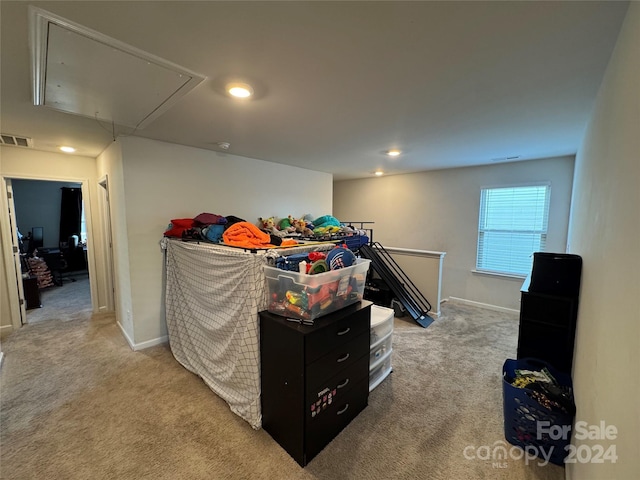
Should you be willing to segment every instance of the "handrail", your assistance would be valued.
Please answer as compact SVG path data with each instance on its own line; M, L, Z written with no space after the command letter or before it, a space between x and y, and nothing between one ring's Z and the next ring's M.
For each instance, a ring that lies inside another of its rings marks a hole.
M415 321L425 328L434 321L428 314L432 307L429 302L381 244L377 242L372 242L368 245L364 245L360 247L360 252L362 256L371 260L374 269L393 292Z

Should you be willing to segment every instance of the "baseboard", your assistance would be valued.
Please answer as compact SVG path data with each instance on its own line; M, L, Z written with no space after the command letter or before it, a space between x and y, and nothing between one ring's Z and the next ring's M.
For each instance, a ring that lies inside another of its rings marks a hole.
M4 326L0 326L0 339L2 339L3 338L14 330L13 325L2 325Z
M160 337L136 344L129 336L124 328L120 322L116 322L127 342L132 350L135 351L141 350L152 347L158 345L163 344L168 342L168 336L164 336Z
M515 309L508 308L495 305L478 302L461 298L451 296L447 299L452 302L469 305L496 311L519 314L519 310Z
M160 337L143 342L139 343L134 346L133 350L138 351L136 350L141 350L155 346L167 343L168 341L168 336L164 336Z
M133 342L122 325L118 320L117 324L120 329L122 334L132 350L135 350L134 346L135 346L134 342Z

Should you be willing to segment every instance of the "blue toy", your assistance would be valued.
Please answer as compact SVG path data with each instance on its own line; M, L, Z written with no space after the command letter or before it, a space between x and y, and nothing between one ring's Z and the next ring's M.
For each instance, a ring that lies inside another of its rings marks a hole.
M356 263L356 259L355 255L352 251L347 248L343 246L338 246L327 254L326 261L332 271L333 270L352 266Z

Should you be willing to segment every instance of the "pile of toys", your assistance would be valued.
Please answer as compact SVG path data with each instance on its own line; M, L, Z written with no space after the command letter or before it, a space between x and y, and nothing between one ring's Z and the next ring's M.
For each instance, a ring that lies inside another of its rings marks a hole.
M354 253L343 244L327 252L314 252L296 255L294 259L285 257L280 269L272 269L271 277L267 274L270 298L269 311L281 315L298 319L310 323L316 318L341 308L362 299L368 266L368 261L360 266ZM297 263L297 269L291 268Z
M258 220L258 226L264 231L270 234L282 237L292 236L308 238L314 238L323 237L334 234L355 235L366 235L366 231L357 229L342 223L336 218L330 215L324 215L314 219L311 215L308 214L300 218L294 218L291 214L283 218L270 217L266 218L260 217Z

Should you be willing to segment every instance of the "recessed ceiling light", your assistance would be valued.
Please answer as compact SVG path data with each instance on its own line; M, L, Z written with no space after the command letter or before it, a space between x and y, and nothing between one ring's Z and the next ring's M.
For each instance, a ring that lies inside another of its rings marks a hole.
M73 153L77 150L76 149L70 146L60 146L59 149L64 152L67 153Z
M235 97L240 98L245 98L250 97L254 93L253 89L250 85L242 83L232 83L227 85L227 90L229 94Z
M384 172L379 170L374 172L376 176L381 176L385 173Z
M388 156L395 157L400 155L401 153L402 152L398 149L391 149L386 152Z

